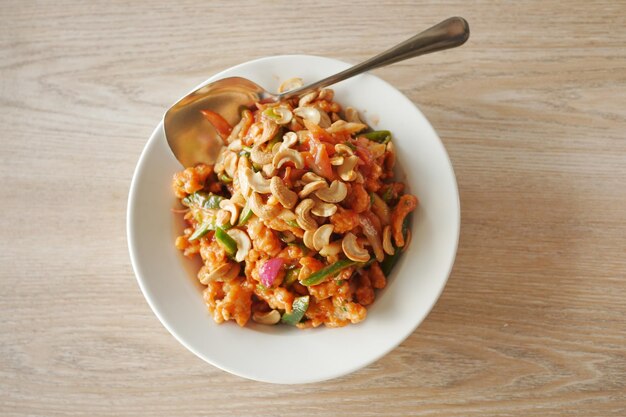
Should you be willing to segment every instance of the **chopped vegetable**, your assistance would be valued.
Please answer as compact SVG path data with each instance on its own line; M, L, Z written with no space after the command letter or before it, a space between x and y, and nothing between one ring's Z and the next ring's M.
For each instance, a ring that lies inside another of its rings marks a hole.
M214 127L223 140L226 140L232 131L232 127L222 116L217 113L210 110L200 110L203 115Z
M253 213L249 206L248 207L248 203L246 203L240 215L238 225L243 225L251 218Z
M218 178L221 182L226 183L232 183L233 181L234 180L225 174L220 174Z
M235 240L231 237L226 232L223 228L219 226L215 228L215 236L217 241L224 249L228 255L233 256L237 253L237 244Z
M342 270L358 263L348 259L344 259L337 262L319 270L313 273L306 278L300 283L305 286L310 286L318 284L322 282L329 277L333 277L338 274Z
M393 187L391 186L387 186L382 194L382 198L385 203L389 203L394 197Z
M297 222L296 220L287 220L286 222L289 226L293 227L300 228L300 227Z
M390 141L391 139L391 135L390 131L386 130L380 130L362 134L361 136L373 141L380 143L386 143Z
M193 241L207 234L207 233L215 228L213 219L208 219L199 226L197 226L193 234L189 237L188 241Z
M344 143L344 144L354 151L357 149L356 145L355 145L352 143L347 141L345 142Z
M273 107L268 107L261 113L271 119L275 120L279 120L281 117L281 115L275 112L275 108Z
M219 204L224 198L224 197L211 193L207 193L202 191L198 191L198 192L191 194L181 200L183 204L188 207L195 207L207 209L220 209Z
M283 283L286 287L290 286L294 282L296 281L301 270L301 268L296 268L288 270L284 280Z
M305 314L309 306L309 295L295 298L292 305L292 312L283 314L281 321L286 324L295 325L301 321Z
M272 287L275 283L277 277L283 266L284 262L283 258L272 258L264 263L259 270L259 274L261 281L261 283L267 287Z
M382 263L381 264L381 269L384 275L387 277L390 273L397 262L401 253L401 251L394 247L395 251L393 255L386 255Z

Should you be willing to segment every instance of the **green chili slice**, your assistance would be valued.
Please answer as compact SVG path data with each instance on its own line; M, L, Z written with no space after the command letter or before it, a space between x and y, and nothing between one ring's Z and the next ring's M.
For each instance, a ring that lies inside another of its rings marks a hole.
M182 199L183 204L188 207L196 207L208 209L219 209L219 204L224 198L224 197L211 193L207 193L202 191L198 191Z
M188 241L193 241L207 234L210 231L215 229L213 219L209 219L202 223L201 225L197 226L193 234L189 237Z
M285 287L288 287L296 281L301 270L301 268L295 268L287 271L286 275L283 282Z
M224 249L228 255L233 256L237 253L237 244L235 240L231 237L228 234L224 229L218 226L215 230L215 236L217 241Z
M387 143L391 139L391 135L390 131L386 130L377 130L379 131L374 131L360 135L361 136L373 141L380 143Z
M246 203L240 215L238 223L239 225L243 225L251 218L253 213L249 206L248 207L248 203Z
M292 305L292 312L283 314L281 322L286 324L295 325L301 321L305 314L309 306L309 296L302 296L295 299Z
M309 286L315 285L320 283L326 279L332 277L336 275L344 269L357 264L357 262L347 259L343 259L335 263L323 268L316 272L310 275L302 281L301 280L302 285Z

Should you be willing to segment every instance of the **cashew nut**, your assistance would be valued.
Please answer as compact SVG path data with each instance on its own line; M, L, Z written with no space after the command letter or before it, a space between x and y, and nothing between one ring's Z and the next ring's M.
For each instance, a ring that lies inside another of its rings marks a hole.
M271 192L270 187L270 181L263 177L263 175L259 172L253 173L252 169L248 168L243 172L249 185L255 192L263 194L267 194Z
M340 143L335 145L335 150L338 154L346 156L352 156L354 153L352 149L348 146L346 144Z
M329 187L324 188L316 191L315 195L322 200L331 203L338 203L342 201L346 198L347 194L347 187L344 183L337 180L334 180Z
M308 93L300 98L298 103L298 107L303 107L307 105L317 98L319 93L317 91L313 91L313 92Z
M391 227L388 225L384 227L383 232L383 241L382 243L384 252L389 255L394 255L395 251L392 244L391 239Z
M323 178L312 172L307 172L301 177L301 181L305 182L303 183L308 183L321 180L325 181L324 178Z
M343 159L343 163L337 168L337 172L342 180L347 181L353 181L357 178L357 174L354 169L358 163L359 157L353 155Z
M304 232L303 238L303 242L308 249L312 250L316 250L315 247L313 237L314 239L314 235L315 231L308 230Z
M263 164L262 171L268 179L276 175L277 171L277 169L271 164L266 164L268 165L264 165Z
M289 162L294 163L296 169L302 169L304 166L304 160L301 154L297 151L289 148L281 149L274 155L272 163L276 169L280 168L284 163Z
M244 231L239 229L234 228L228 230L227 233L237 244L237 251L235 255L235 260L238 262L242 262L248 254L252 246L251 240L248 235Z
M316 251L320 251L323 248L329 245L330 241L330 237L334 229L334 225L330 224L324 224L317 229L314 233L313 238L313 245Z
M325 130L330 133L347 132L353 134L358 132L368 127L367 125L360 123L347 122L342 120L338 120Z
M325 111L318 109L320 115L320 119L319 126L322 128L327 128L331 126L331 120L327 113Z
M224 168L227 175L231 178L233 178L235 174L237 169L237 165L239 157L236 153L228 151L224 157Z
M304 186L302 190L298 193L299 198L304 198L312 193L328 186L326 181L322 179L323 180L314 181L309 183Z
M272 325L276 324L280 321L281 317L280 313L276 310L272 310L264 313L258 312L254 312L252 316L253 320L254 321L260 324L268 325Z
M243 146L242 142L240 139L236 139L228 145L228 149L234 152L239 152L242 150L242 146Z
M334 96L334 92L332 89L328 89L324 88L325 89L320 90L319 94L317 98L320 100L325 100L330 101L332 100Z
M215 221L217 226L224 227L229 223L230 216L231 218L231 214L228 210L219 209L216 215L216 219Z
M344 162L344 157L340 155L336 155L331 158L330 159L330 164L334 166L339 166L343 164Z
M325 257L333 256L337 256L342 250L342 244L341 240L337 240L323 247L319 252L319 254Z
M255 138L254 142L257 146L267 142L275 136L278 131L279 127L274 120L268 118L264 118L262 122L263 129L262 136Z
M248 158L240 158L239 160L237 174L238 172L238 180L239 188L243 196L246 198L248 197L251 190L249 185L247 171L249 170L251 171L249 164ZM248 162L242 162L246 160Z
M297 224L303 229L306 230L315 230L317 227L317 223L315 219L311 215L310 211L314 204L314 201L311 199L303 199L298 205L295 210Z
M233 263L229 262L224 264L212 271L210 271L206 265L202 267L198 273L198 278L201 283L206 285L210 282L215 281L219 281L224 282L229 281L237 277L240 271L240 265L237 263Z
M273 110L279 117L280 118L274 121L279 125L284 125L289 123L292 119L293 115L291 111L287 108L283 107L275 107Z
M345 117L348 122L357 123L363 123L358 114L357 110L351 107L347 107L345 110Z
M231 196L230 201L231 201L235 204L241 207L244 207L246 203L246 199L244 198L242 193L239 191L237 191Z
M276 213L279 206L265 205L263 203L260 194L252 192L248 200L249 206L252 211L255 215L261 219L265 220L274 217Z
M253 146L250 152L250 159L255 163L259 165L263 165L270 164L272 161L273 156L269 153L268 153L261 151L259 146Z
M356 236L352 233L348 232L344 237L342 241L342 248L346 256L350 259L356 262L367 262L370 258L368 251L358 244Z
M314 215L321 217L329 217L337 212L337 207L335 204L327 203L319 200L315 200L315 204L311 210Z
M283 141L280 145L280 149L290 148L298 142L298 137L296 133L291 131L286 133L283 137Z
M286 222L290 222L295 221L297 220L297 216L291 211L287 209L283 209L275 216Z
M240 211L240 209L232 200L226 199L221 201L220 201L219 205L221 209L222 209L230 213L230 223L231 225L235 225L238 219Z
M298 200L298 195L293 191L288 188L280 177L275 176L270 179L270 189L272 194L285 208L292 209L296 204Z
M301 78L293 77L295 78L290 78L286 80L279 86L278 91L280 93L293 90L297 88L299 88L303 86L303 81Z
M319 126L322 117L319 110L317 108L313 107L304 106L300 106L294 110L295 114L303 119L307 120Z

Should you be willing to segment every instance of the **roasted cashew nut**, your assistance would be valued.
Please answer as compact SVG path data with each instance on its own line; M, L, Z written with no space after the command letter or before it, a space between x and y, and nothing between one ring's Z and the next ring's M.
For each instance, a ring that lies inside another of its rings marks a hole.
M358 244L356 236L352 233L348 232L344 237L342 241L342 248L346 256L350 259L356 262L366 262L370 259L370 255L368 251Z
M314 201L311 199L306 199L301 201L295 209L296 219L297 222L300 227L305 230L315 230L317 227L317 223L315 219L311 215L310 211L314 204Z
M298 195L293 191L288 188L280 177L274 176L270 181L270 189L272 194L285 208L292 209L296 204L298 200Z
M315 195L320 199L326 202L331 203L338 203L342 201L346 198L347 194L347 186L342 181L334 180L329 187L316 191Z

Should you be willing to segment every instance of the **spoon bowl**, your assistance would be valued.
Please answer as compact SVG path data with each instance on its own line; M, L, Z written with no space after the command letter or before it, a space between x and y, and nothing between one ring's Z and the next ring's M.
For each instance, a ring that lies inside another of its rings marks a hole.
M164 128L167 141L174 155L184 167L194 166L199 163L212 165L216 160L223 142L216 129L202 114L201 110L210 110L220 115L232 126L239 122L242 109L251 107L260 100L280 101L331 85L367 71L417 56L456 47L465 43L469 37L469 26L466 20L460 17L451 17L382 53L359 64L309 85L279 94L272 94L257 84L243 77L231 77L222 79L203 86L180 100L165 113L164 120Z

